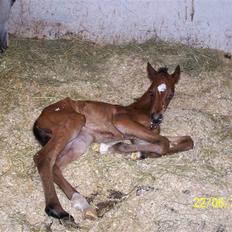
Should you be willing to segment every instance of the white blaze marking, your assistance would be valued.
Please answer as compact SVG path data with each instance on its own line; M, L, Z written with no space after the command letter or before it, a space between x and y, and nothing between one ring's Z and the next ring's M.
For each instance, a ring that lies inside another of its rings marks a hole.
M60 111L60 108L59 107L54 110L55 111Z
M90 207L89 203L87 201L82 195L78 193L74 193L71 200L71 206L80 210L83 212L86 209Z
M159 92L159 93L164 92L167 88L166 84L162 83L163 84L160 84L157 88Z

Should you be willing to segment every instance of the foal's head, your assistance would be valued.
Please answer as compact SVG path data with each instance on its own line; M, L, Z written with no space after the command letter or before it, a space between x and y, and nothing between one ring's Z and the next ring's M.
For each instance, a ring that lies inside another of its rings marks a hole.
M166 66L165 68L161 68L157 71L152 67L150 63L148 63L147 66L147 70L148 76L150 80L152 83L148 91L151 100L150 107L150 124L151 128L155 128L156 126L162 122L163 116L164 111L165 111L174 95L175 88L175 84L177 84L179 80L180 76L180 66L178 65L175 70L173 74L168 74Z

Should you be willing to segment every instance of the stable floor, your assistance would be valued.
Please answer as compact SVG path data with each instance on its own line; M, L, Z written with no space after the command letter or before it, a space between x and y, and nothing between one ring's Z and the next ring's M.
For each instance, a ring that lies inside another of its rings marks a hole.
M142 44L132 43L120 46L108 45L103 46L80 40L70 41L60 41L28 40L11 37L11 48L4 54L0 54L0 163L0 231L10 232L25 231L76 231L76 229L66 227L57 220L49 218L44 214L44 198L40 179L32 158L40 148L33 136L31 127L43 108L48 105L68 96L74 99L97 100L126 105L143 94L149 85L149 81L146 76L146 64L148 60L155 67L168 66L171 73L179 63L182 70L181 78L176 90L176 94L164 116L162 127L162 135L191 135L195 143L194 150L160 158L133 161L123 155L115 154L100 155L96 145L92 146L87 153L64 170L65 176L82 194L92 199L92 204L96 206L104 206L97 221L83 220L80 212L72 209L70 203L61 191L57 189L58 194L64 208L74 216L80 227L80 231L103 232L148 232L152 231L175 232L218 232L231 231L232 225L231 217L232 207L232 106L232 61L223 57L223 53L207 49L196 49L186 46L150 40Z

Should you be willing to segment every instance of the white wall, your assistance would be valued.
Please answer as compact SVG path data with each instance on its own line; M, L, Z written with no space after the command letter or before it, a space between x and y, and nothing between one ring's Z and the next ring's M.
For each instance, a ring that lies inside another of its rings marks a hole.
M121 42L133 40L143 41L152 37L158 37L164 40L173 40L195 45L216 48L232 52L232 0L38 0L17 0L12 9L11 17L9 23L10 32L25 37L54 38L82 36L97 42Z

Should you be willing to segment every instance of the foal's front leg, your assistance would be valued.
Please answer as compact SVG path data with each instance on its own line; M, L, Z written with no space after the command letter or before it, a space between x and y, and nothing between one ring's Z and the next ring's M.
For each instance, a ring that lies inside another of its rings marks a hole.
M109 148L110 152L124 153L126 154L134 152L141 152L140 156L135 159L141 159L149 157L152 158L156 158L160 157L164 155L171 155L175 153L189 150L193 148L193 142L190 136L179 136L177 137L168 137L168 138L170 142L169 151L165 154L159 154L155 152L153 152L157 149L156 145L140 140L136 140L136 142L132 144L129 144L121 142L114 145Z
M157 157L171 154L192 149L193 147L193 142L190 136L186 136L168 137L164 137L154 133L142 125L130 119L128 115L124 114L125 115L117 115L114 119L114 124L117 129L124 134L129 137L131 136L135 138L135 143L133 144L120 143L116 144L109 149L112 151L118 152L123 153L138 152L136 151L148 153L147 156Z
M113 146L112 145L112 149L119 149L120 152L124 152L126 153L136 151L154 152L155 153L159 155L164 155L168 153L170 145L169 146L169 141L167 138L154 133L150 130L137 122L130 119L130 117L126 114L119 114L121 115L116 115L113 119L113 123L116 128L123 134L124 134L125 138L132 139L138 139L147 142L146 144L130 144L120 143Z
M175 153L186 151L193 149L194 143L191 137L189 136L179 136L171 137L167 136L168 139L170 143L169 144L169 150L166 155L171 155ZM143 151L142 154L143 152L142 156L146 158L147 157L153 158L157 158L160 157L160 156L153 152L147 152ZM139 140L138 143L140 142ZM142 142L143 144L143 141Z
M193 149L194 143L191 137L189 136L177 136L173 137L166 137L168 138L170 142L170 145L169 152L167 153L171 154L179 152L186 151Z

